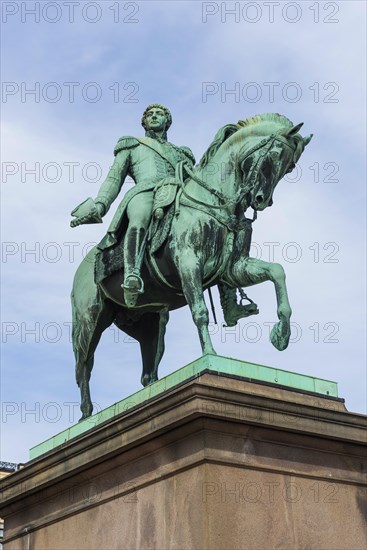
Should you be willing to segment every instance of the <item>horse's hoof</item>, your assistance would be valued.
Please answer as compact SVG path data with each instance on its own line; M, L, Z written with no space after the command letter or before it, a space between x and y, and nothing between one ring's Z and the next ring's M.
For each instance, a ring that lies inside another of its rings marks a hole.
M207 355L215 355L216 357L217 353L214 349L212 349L210 350L204 351L202 355L204 356Z
M158 380L158 378L148 374L146 374L142 376L141 381L142 385L145 387L153 383Z
M280 322L273 326L271 331L270 338L271 342L276 349L280 351L284 351L288 346L291 333L288 325L285 325Z
M84 420L88 418L92 415L92 410L91 408L90 412L83 412L82 410L82 415L78 422L82 422Z

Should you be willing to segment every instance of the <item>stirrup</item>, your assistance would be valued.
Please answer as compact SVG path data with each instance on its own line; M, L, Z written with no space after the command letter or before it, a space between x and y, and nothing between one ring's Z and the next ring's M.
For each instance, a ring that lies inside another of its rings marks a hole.
M252 300L251 303L245 305L241 304L234 304L227 309L224 313L224 319L227 324L223 326L231 327L235 326L240 319L253 315L255 315L259 313L258 307Z
M144 292L144 283L142 279L139 275L132 273L126 277L122 285L121 286L123 289L128 291L134 294L143 294ZM138 283L139 285L138 287L133 283Z

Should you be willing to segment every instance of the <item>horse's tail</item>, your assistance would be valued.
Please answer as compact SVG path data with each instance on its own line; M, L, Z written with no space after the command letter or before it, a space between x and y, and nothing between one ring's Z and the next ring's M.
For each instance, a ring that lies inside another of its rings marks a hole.
M72 344L75 357L75 365L76 369L75 373L77 385L79 385L82 373L82 369L87 358L88 350L88 320L83 322L79 317L75 303L75 297L73 291L71 295L72 307ZM89 329L92 329L92 323L90 323Z
M72 343L76 364L76 380L79 385L82 370L93 355L93 340L95 337L97 321L100 313L103 308L103 302L100 290L94 281L94 264L88 256L82 262L75 275L72 293L71 292L72 315Z

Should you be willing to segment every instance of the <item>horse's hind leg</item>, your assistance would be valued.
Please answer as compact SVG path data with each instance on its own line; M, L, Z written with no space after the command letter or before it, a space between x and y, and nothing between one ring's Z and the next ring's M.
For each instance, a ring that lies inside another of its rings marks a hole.
M72 333L73 348L76 361L76 380L81 392L81 401L82 419L91 415L93 409L90 395L89 382L94 359L94 353L102 333L113 322L113 309L111 304L105 300L99 288L94 281L94 268L96 252L95 247L88 254L79 267L74 277L73 290L71 295L73 324Z
M76 380L81 392L81 407L82 415L81 420L88 417L92 414L93 407L90 394L89 382L94 362L94 354L103 332L113 322L113 313L111 307L100 298L88 308L82 312L76 310L75 305L73 308L73 330L72 332L73 346L76 362Z
M165 310L159 313L153 313L154 317L150 326L151 333L150 337L145 335L140 341L143 365L143 369L141 378L141 382L144 387L159 379L158 378L158 367L163 355L165 347L164 338L169 317L169 311Z
M89 384L94 358L94 354L90 354L90 336L94 331L94 327L93 316L85 312L81 315L78 315L75 309L73 296L72 295L73 313L73 326L72 335L73 347L75 358L75 367L76 381L81 393L81 406L82 416L81 420L91 415L93 408L91 400Z
M115 323L119 328L138 341L140 345L143 366L141 380L142 385L146 386L158 380L158 367L164 352L164 339L167 323L170 315L166 309L160 312L153 312L144 314L141 318L131 325L127 325L123 318L116 317Z

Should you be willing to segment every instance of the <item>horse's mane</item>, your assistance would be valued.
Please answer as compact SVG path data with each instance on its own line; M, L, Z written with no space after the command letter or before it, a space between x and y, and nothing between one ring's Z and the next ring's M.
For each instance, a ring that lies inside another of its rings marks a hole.
M209 161L214 155L218 150L221 145L232 135L239 130L239 126L235 124L228 124L219 129L212 142L209 146L207 150L202 157L199 163L199 167L203 168L207 165Z
M258 124L265 122L270 122L275 123L287 129L293 128L293 123L286 117L277 113L267 113L260 115L255 115L244 120L237 121L240 127L253 125Z
M265 122L270 122L278 124L286 129L290 129L294 124L285 116L275 113L264 113L266 114L252 116L244 120L239 120L237 124L228 124L219 129L213 140L199 162L199 167L204 168L220 147L229 137L242 128L246 126L255 125Z

